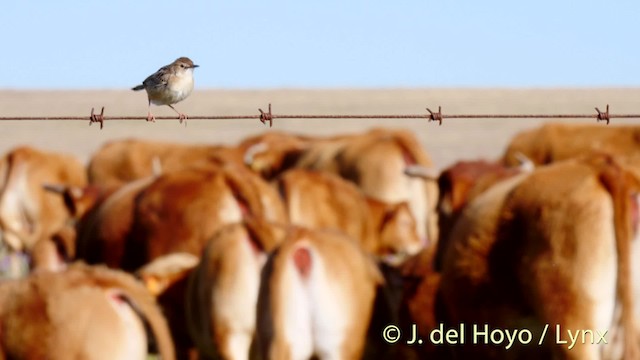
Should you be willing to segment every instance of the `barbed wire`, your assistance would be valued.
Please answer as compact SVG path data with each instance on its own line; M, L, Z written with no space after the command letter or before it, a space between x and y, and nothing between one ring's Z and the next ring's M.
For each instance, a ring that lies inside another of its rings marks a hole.
M597 122L604 121L608 125L613 118L640 118L640 114L610 114L608 103L604 112L595 107L597 113L587 114L443 114L440 105L437 112L426 107L428 113L420 114L319 114L272 114L270 103L267 111L259 110L260 114L250 115L222 115L190 116L187 120L227 120L258 119L264 124L269 123L269 127L272 127L274 119L426 119L430 122L435 121L442 125L443 119L550 119L562 119L595 118ZM80 120L85 121L89 120L89 124L99 123L102 130L105 120L148 120L143 116L105 116L103 106L99 115L92 108L89 117L83 116L0 116L0 121L11 121L30 120L37 121L60 120ZM157 116L154 120L181 120L176 116Z

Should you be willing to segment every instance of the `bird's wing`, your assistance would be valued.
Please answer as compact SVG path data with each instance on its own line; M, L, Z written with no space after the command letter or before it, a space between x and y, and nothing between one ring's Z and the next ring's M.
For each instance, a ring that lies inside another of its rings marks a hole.
M153 88L156 87L163 87L167 84L170 74L170 66L168 65L162 67L155 73L146 78L143 82L143 85L148 88L149 87Z

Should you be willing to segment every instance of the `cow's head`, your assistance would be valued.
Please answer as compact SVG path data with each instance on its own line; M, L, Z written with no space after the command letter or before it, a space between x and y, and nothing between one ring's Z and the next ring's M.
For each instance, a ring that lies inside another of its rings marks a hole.
M418 253L425 245L421 240L417 232L415 219L406 201L401 203L387 205L385 212L379 227L379 235L378 254L381 255L383 261L391 265L398 265L404 261L408 256Z

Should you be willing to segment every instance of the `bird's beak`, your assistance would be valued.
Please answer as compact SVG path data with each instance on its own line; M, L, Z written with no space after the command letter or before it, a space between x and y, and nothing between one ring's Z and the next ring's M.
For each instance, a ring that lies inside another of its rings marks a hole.
M199 65L193 65L192 68L196 68L200 66Z

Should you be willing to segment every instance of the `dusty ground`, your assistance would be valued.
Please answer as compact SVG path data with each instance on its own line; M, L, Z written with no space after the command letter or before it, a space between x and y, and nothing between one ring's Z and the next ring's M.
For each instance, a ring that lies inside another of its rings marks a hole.
M425 108L437 109L439 104L447 114L495 113L548 114L595 114L594 106L603 109L607 103L611 105L611 113L640 113L640 88L633 89L416 89L350 90L207 90L197 89L191 97L176 106L188 115L258 114L258 108L266 109L268 103L273 103L273 114L415 114L426 113ZM152 123L141 121L107 121L102 131L96 124L89 126L87 121L0 121L0 153L22 144L72 153L84 161L106 141L127 137L203 143L233 143L245 136L270 130L257 120L189 121L187 127L179 126L177 119ZM275 120L273 129L320 135L359 131L372 127L401 127L413 130L440 168L458 159L494 158L500 155L510 138L518 131L536 126L544 121L533 119L472 120L454 119L446 120L442 126L422 120L341 120ZM146 116L146 95L140 92L124 91L21 91L1 90L0 95L0 116L88 116L92 107L98 108L105 106L107 116L125 115ZM157 116L173 116L173 112L166 107L151 107ZM613 121L618 124L639 123L640 119ZM592 119L564 121L595 123Z

